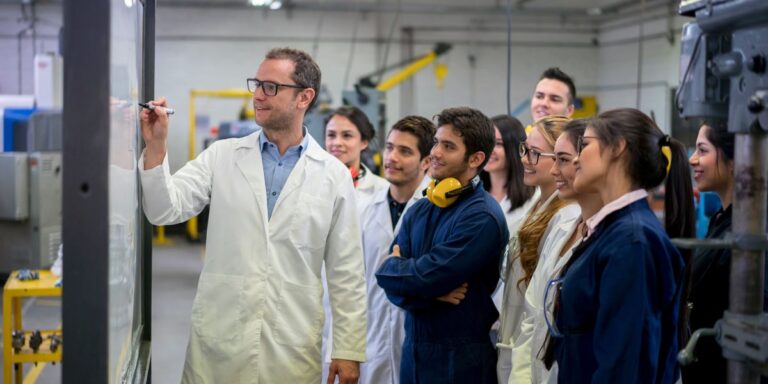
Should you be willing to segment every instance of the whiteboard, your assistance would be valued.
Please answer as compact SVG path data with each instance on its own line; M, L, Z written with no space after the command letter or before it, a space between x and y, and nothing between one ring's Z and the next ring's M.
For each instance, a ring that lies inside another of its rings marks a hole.
M138 356L141 299L139 260L141 249L140 243L141 223L140 219L137 163L140 133L137 106L142 76L142 4L135 0L111 0L110 75L109 204L109 346L109 383L131 381L129 377L134 372L132 368Z

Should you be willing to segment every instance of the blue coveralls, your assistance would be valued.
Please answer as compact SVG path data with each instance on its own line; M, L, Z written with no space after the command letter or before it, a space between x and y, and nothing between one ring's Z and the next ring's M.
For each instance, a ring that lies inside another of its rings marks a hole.
M678 373L676 361L678 312L684 263L679 251L674 247L644 198L607 216L583 245L576 248L569 265L563 273L563 280L556 311L556 323L564 338L551 338L559 370L558 382L564 383L675 383Z
M496 353L489 337L490 327L499 316L491 297L498 281L500 258L507 244L509 235L503 213L499 205L480 185L449 207L442 209L423 199L416 203L403 218L402 226L395 241L400 247L402 258L393 257L386 260L376 273L377 279L390 301L406 310L405 328L406 333L401 364L401 383L496 383ZM458 306L435 300L466 282L469 286L466 297Z

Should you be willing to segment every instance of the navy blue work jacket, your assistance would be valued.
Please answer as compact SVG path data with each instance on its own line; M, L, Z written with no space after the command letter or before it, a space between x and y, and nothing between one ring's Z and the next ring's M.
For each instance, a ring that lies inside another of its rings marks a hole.
M553 338L555 355L559 368L558 381L564 383L674 383L679 375L675 358L677 351L677 324L684 262L678 250L674 247L644 198L607 216L586 241L575 249L570 264L564 272L556 310L556 323L564 338Z
M378 283L384 290L390 301L406 310L406 333L401 364L401 383L496 383L496 353L490 341L489 330L499 316L491 297L499 278L500 258L507 244L509 235L503 213L498 203L479 185L468 195L461 198L451 206L442 209L422 198L404 215L401 228L395 241L400 247L402 257L391 257L384 262L376 273ZM436 300L464 283L469 283L466 297L458 306Z

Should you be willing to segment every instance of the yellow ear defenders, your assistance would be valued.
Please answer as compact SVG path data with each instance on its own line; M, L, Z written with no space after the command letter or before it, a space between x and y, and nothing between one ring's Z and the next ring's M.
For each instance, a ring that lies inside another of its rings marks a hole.
M424 194L431 203L441 208L445 208L451 205L467 192L473 191L480 181L479 175L476 175L467 186L462 186L460 181L455 178L448 178L441 180L432 180L428 185L424 192Z

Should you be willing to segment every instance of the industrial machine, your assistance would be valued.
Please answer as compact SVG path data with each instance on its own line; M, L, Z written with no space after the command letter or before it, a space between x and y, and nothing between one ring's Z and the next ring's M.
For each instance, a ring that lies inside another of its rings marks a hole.
M13 270L27 268L34 269L47 268L55 261L61 240L62 159L61 154L61 112L53 111L37 111L25 122L18 122L15 131L20 132L26 131L24 148L14 148L14 152L0 152L0 223L0 273L7 274Z
M765 252L768 248L766 221L768 166L768 22L768 2L761 0L686 0L681 2L680 11L682 15L695 17L695 21L684 25L681 43L681 83L675 101L682 118L703 117L727 120L728 130L736 135L735 150L735 177L732 233L724 240L677 240L677 246L693 248L732 248L729 308L713 329L700 329L694 332L688 345L678 354L678 359L683 365L695 360L695 344L700 337L714 336L728 361L728 383L759 383L761 374L768 375L768 316L763 311Z
M451 50L452 46L446 43L437 43L432 51L419 57L407 59L364 75L360 77L352 90L346 90L342 92L342 104L356 107L364 112L375 128L377 133L386 131L386 116L385 93L389 90L412 76L429 65L436 62L438 58ZM319 107L307 114L305 121L309 131L316 137L322 137L326 117L332 110ZM438 64L436 71L439 83L447 75L447 70L443 64ZM378 84L374 79L376 77L381 77L383 74L401 67L405 67Z

